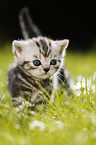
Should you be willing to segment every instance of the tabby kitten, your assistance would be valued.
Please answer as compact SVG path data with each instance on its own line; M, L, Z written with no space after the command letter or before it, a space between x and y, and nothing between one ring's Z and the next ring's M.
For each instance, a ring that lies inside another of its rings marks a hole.
M54 95L55 93L62 85L64 82L64 88L66 91L66 86L70 88L70 79L68 73L68 72L65 67L64 62L65 52L69 42L69 40L65 39L64 40L56 41L53 40L43 36L39 36L40 32L35 26L32 21L30 17L27 9L23 9L20 13L20 22L23 33L26 40L14 40L13 43L13 52L15 55L15 60L13 64L11 66L8 75L8 87L11 94L13 98L13 103L14 101L16 106L22 104L23 99L27 100L27 101L31 102L31 106L36 108L37 104L41 104L44 100L43 96L44 90L41 88L44 88L51 96L51 102L55 101L54 100ZM32 35L34 31L35 36L30 39L28 37L28 31L27 27L30 27L30 33L32 30ZM27 26L26 28L26 24L25 17L27 21Z

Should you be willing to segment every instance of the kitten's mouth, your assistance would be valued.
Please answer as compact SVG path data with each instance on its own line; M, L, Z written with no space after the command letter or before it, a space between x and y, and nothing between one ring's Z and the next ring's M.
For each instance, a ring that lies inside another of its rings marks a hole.
M36 75L35 77L41 79L46 79L51 77L51 75L52 77L54 73L51 73L50 71L48 72L44 72L41 74Z
M45 77L49 77L48 73L44 73L43 75L42 73L42 78L44 76Z
M43 78L49 78L50 76L51 75L47 72L45 72L40 76Z
M48 73L46 72L44 72L44 75L48 75Z
M45 72L41 75L50 76L50 73L49 72Z

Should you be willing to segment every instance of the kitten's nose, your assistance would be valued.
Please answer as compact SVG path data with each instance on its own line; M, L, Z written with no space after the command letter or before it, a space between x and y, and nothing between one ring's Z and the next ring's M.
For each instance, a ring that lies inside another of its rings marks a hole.
M46 68L45 66L43 70L47 73L48 72L50 68L47 66Z

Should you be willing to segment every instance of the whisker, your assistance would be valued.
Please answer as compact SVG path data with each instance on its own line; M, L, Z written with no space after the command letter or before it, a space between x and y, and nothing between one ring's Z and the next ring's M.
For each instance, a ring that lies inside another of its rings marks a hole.
M56 75L58 79L59 79L62 84L64 83L58 75Z
M64 77L64 74L59 74L59 75Z

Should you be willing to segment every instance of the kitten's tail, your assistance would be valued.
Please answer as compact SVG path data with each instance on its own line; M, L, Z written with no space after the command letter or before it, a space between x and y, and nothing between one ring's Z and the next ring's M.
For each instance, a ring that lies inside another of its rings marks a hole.
M19 16L20 24L22 32L23 35L25 39L31 38L34 37L41 36L42 34L38 28L33 22L33 21L30 16L29 11L27 8L24 8L20 11Z

